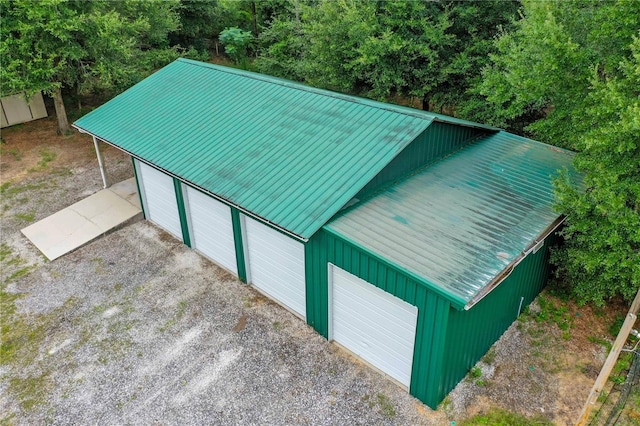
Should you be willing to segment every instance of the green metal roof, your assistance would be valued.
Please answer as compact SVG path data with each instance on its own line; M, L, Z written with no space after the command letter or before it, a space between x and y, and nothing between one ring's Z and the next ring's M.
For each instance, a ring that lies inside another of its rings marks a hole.
M494 130L480 124L312 88L299 84L262 75L180 58L75 122L74 126L214 195L219 198L300 238L307 239L337 212L390 161L435 120Z
M380 255L403 269L423 278L427 284L438 288L456 302L470 302L511 264L523 256L523 251L530 247L560 215L553 208L553 196L552 177L559 168L571 168L572 152L502 132L482 139L427 168L418 174L347 210L325 226L328 231L341 235L356 244Z

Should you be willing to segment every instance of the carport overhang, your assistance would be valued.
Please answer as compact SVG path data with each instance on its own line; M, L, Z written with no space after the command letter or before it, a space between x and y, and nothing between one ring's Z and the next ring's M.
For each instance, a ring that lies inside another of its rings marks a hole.
M270 221L251 212L231 201L215 194L200 186L186 180L165 169L153 164L148 161L117 145L99 137L96 135L72 123L72 127L81 133L89 135L92 137L94 144L104 187L107 188L108 183L106 177L103 158L99 147L98 140L118 149L141 162L149 165L161 170L166 174L178 180L196 188L217 200L236 209L246 215L268 225L289 236L303 243L308 242L308 239L294 233Z

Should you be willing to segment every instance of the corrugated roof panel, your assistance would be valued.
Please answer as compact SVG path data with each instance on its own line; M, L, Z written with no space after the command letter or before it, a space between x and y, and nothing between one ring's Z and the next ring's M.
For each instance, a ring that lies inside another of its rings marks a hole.
M557 219L558 213L553 210L553 190L551 176L564 167L571 167L572 153L503 132L482 139L367 201L355 206L329 223L325 227L381 255L398 265L420 276L454 296L469 302Z
M308 238L323 225L390 161L436 119L436 115L315 89L278 79L193 61L181 59L169 65L75 122L75 126L125 150L302 238Z

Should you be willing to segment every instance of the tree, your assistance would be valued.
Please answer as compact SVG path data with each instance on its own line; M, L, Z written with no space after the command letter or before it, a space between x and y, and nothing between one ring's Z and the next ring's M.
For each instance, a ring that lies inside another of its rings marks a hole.
M508 26L517 11L517 2L487 1L480 6L473 3L454 2L384 1L340 0L314 3L292 2L286 13L279 14L261 34L259 40L262 50L256 65L261 71L283 77L304 81L311 85L363 95L383 100L413 97L420 100L424 108L449 108L469 99L467 92L488 60L488 52L495 50L492 41L500 26Z
M593 79L593 88L589 96L589 107L584 110L583 118L591 127L579 139L576 147L580 150L575 159L575 168L584 174L585 191L578 191L566 173L556 181L558 206L569 218L563 232L566 242L565 246L554 254L554 260L559 267L558 273L561 278L569 281L575 294L580 302L594 302L600 306L610 297L621 296L628 301L632 300L640 286L640 30L631 47L631 56L622 60L619 66L620 75L599 79Z
M235 63L241 65L242 67L246 67L247 49L252 40L252 36L250 32L242 30L236 27L226 29L221 32L219 38L224 47L227 54Z
M575 136L588 131L591 124L583 118L584 111L594 99L588 95L593 80L601 81L619 74L618 64L628 53L632 37L640 26L640 2L623 0L569 2L558 0L541 2L528 0L523 2L522 19L518 20L513 31L505 31L496 42L497 53L491 55L492 64L484 70L482 81L478 88L488 101L487 109L484 114L492 124L531 134L537 139L565 147L575 148Z
M42 0L38 2L26 0L16 0L2 3L3 24L0 28L0 54L2 61L0 72L0 93L5 94L25 92L29 95L41 91L53 96L60 133L68 133L69 127L62 94L64 88L71 88L80 93L87 93L95 89L120 89L128 87L156 67L177 57L177 51L168 48L167 33L177 28L176 1L151 1L145 2L126 0L117 2L91 1Z
M206 52L209 47L210 40L217 37L219 29L218 30L219 10L220 6L217 0L181 0L180 5L177 9L180 22L179 28L169 34L169 39L172 45L179 45L186 48L192 47L201 52Z

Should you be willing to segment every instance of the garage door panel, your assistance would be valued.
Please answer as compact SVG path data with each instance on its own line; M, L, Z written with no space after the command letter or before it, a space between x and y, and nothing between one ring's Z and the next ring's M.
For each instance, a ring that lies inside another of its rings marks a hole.
M411 318L407 314L411 314L412 310L390 304L384 312L380 312L376 305L367 300L366 293L349 291L349 289L339 288L334 293L334 303L343 305L347 309L350 300L360 300L360 308L367 311L371 315L375 315L381 320L377 322L385 325L398 331L406 330L406 327L410 325Z
M237 274L237 268L233 227L230 207L191 187L187 187L185 191L189 214L192 242L193 247L214 261L235 274Z
M346 309L343 317L352 327L345 327L341 325L336 325L333 332L339 335L350 333L361 333L365 335L370 335L374 333L381 335L387 340L392 340L398 337L394 347L391 347L390 350L395 352L397 347L408 348L413 347L412 343L414 336L408 328L395 325L391 325L381 322L371 322L368 317L351 312L352 313L345 312L350 307L338 307L338 309Z
M306 310L304 255L304 245L297 241L265 225L245 216L244 218L248 256L248 266L251 283L266 294L304 317Z
M372 303L368 296L369 292L372 292L379 296L391 301L398 298L387 293L371 284L367 283L372 289L367 289L360 286L342 287L339 288L336 294L338 297L351 298L359 298L362 300L363 306L373 308L378 305ZM390 303L384 314L390 317L393 316L398 319L405 318L407 313L414 311L408 303L407 306Z
M332 339L408 387L410 383L418 312L416 307L337 267L331 266L332 290L331 300L332 308Z
M145 212L148 219L178 238L182 241L182 231L175 192L173 178L154 168L136 160L141 188L144 195L145 208Z

